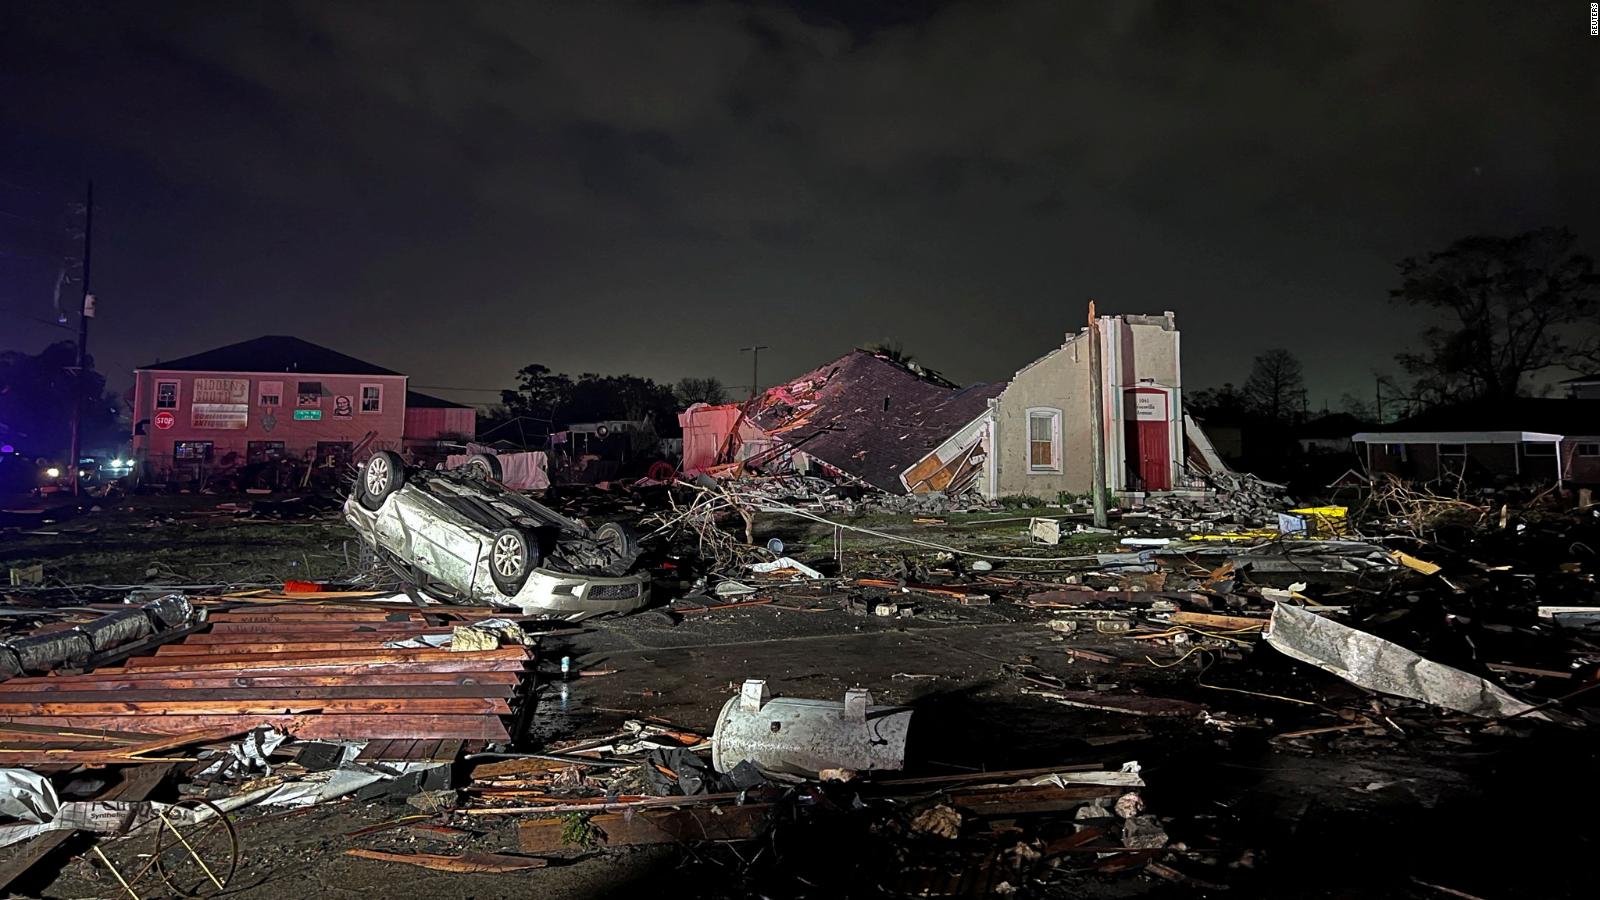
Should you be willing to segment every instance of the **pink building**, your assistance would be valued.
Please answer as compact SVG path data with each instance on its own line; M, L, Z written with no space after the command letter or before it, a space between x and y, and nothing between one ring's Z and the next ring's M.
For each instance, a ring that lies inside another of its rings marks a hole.
M318 459L364 456L377 449L401 450L407 433L407 376L291 336L266 336L135 370L133 451L146 477L189 481L218 470L281 458Z

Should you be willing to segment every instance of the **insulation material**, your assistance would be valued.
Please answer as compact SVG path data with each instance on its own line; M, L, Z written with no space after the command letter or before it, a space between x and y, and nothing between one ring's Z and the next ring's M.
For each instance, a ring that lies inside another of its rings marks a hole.
M1530 718L1545 718L1529 711L1535 708L1481 677L1432 661L1391 642L1341 624L1303 608L1280 603L1274 609L1266 635L1267 642L1285 655L1324 669L1357 686L1381 693L1399 696L1477 716L1500 717L1529 713Z

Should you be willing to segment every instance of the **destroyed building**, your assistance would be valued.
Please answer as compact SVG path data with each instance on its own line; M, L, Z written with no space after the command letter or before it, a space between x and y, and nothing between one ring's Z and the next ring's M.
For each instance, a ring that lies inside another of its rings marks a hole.
M1093 481L1091 448L1093 416L1089 345L1091 330L1087 327L1067 337L1062 346L1021 369L986 408L908 470L906 482L910 490L939 489L938 474L965 461L977 469L972 484L986 498L1017 494L1046 498L1090 492ZM1112 491L1166 491L1186 487L1186 436L1209 450L1199 429L1183 415L1179 335L1172 312L1160 316L1132 315L1103 317L1097 321L1101 354L1101 391L1106 457L1106 487Z
M1005 385L993 384L961 388L934 373L867 350L854 350L838 359L762 393L743 404L718 406L697 405L679 416L685 432L685 469L709 470L730 462L757 469L773 465L804 474L815 474L899 494L908 491L902 475L915 462L980 413Z
M1553 479L1564 485L1590 486L1600 484L1600 399L1517 398L1512 400L1475 402L1427 412L1351 436L1370 473L1420 481L1447 479L1477 483L1497 480L1547 482Z
M1053 499L1063 493L1082 494L1091 490L1092 381L1090 377L1089 328L1068 336L1062 346L1018 371L1010 382L960 387L927 370L861 349L739 404L694 406L679 416L685 433L684 472L784 469L853 480L894 494L972 491L988 499L1014 494ZM1179 335L1173 313L1156 316L1130 315L1099 318L1107 487L1114 492L1163 492L1198 486L1188 463L1193 456L1203 472L1224 468L1199 428L1183 414Z

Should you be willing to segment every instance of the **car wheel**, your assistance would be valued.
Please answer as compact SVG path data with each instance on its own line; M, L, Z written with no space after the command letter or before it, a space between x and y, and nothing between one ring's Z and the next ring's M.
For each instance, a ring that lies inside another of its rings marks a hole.
M381 450L374 453L366 462L360 472L361 482L358 500L367 509L377 511L386 498L405 483L404 462L399 455L391 451Z
M601 525L594 531L594 541L613 559L604 566L609 575L624 575L633 565L640 553L639 538L636 532L621 523L609 522Z
M538 561L535 552L530 545L527 535L518 530L508 528L496 532L491 542L489 557L490 574L497 588L506 596L514 596L521 588Z
M497 481L503 479L503 468L498 458L491 454L479 453L471 456L463 466L463 470L472 476Z

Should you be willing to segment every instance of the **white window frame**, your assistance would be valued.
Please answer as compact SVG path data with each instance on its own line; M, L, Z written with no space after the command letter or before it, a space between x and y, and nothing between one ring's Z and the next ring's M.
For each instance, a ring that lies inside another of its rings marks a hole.
M153 397L154 409L161 410L174 410L181 407L181 380L175 379L160 379L155 382L155 387ZM173 385L173 401L171 405L161 405L161 389L163 385Z
M257 405L265 407L276 407L283 406L283 390L284 382L280 381L273 382L261 381L258 385L258 398ZM272 403L266 402L269 396L277 399Z
M328 393L327 385L320 380L314 381L296 381L297 394L296 409L319 409L323 408L322 397ZM303 397L312 395L302 393L301 386L311 384L318 386L314 404L307 404L302 401Z
M1436 445L1441 459L1446 458L1465 459L1467 455L1467 445L1463 443L1457 443L1455 444L1440 444ZM1449 450L1445 448L1458 448Z
M1062 410L1051 407L1031 407L1026 410L1025 419L1025 435L1027 468L1028 474L1060 474L1063 470L1062 433ZM1033 462L1033 423L1036 418L1048 418L1050 422L1051 463L1047 465L1038 465Z
M359 414L379 414L383 413L384 386L380 383L366 383L359 385L357 409ZM369 387L377 390L377 408L370 410L366 409L366 392Z
M1522 454L1524 458L1536 458L1540 459L1553 458L1557 457L1557 444L1550 442L1527 441L1522 443ZM1540 452L1531 452L1534 448L1539 448Z
M1574 456L1586 458L1600 457L1600 441L1582 441L1576 443Z

